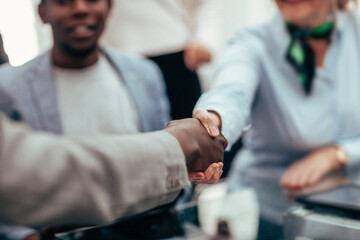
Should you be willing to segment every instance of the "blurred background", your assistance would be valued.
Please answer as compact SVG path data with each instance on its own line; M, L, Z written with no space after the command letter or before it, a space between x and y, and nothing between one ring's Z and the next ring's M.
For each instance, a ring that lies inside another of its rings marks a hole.
M227 194L226 189L227 182L223 181L213 186L201 186L184 193L185 196L193 194L198 201L197 205L199 222L206 233L213 234L221 231L219 223L227 223L230 230L241 239L255 239L258 230L259 218L259 213L268 210L267 214L277 216L277 212L282 212L283 202L287 202L289 193L280 188L278 182L272 183L264 181L264 184L255 185L253 189L247 188L235 193ZM19 66L48 50L52 45L52 37L50 26L42 23L37 13L37 7L40 0L0 0L0 32L2 36L5 50L9 58L10 64L14 66ZM218 0L217 15L205 22L212 26L211 30L216 30L218 39L206 38L211 39L216 43L213 59L210 64L205 65L195 70L199 73L202 90L206 91L211 87L213 73L217 60L227 43L238 29L258 24L272 17L276 10L273 0ZM349 182L341 173L327 178L316 188L306 189L305 193L322 190ZM228 154L228 163L225 156L226 168L222 176L226 177L226 173L230 166L231 160L234 155ZM178 208L181 214L188 211L190 216L195 207L184 204L191 207ZM264 225L263 229L268 230L275 226L259 223ZM241 147L241 141L232 147L236 150ZM261 192L263 196L257 197L254 190ZM358 179L359 172L357 168L354 178ZM260 202L266 202L265 206L260 206ZM360 220L358 222L357 229L360 229ZM135 11L139 10L136 4ZM162 0L166 1L178 1L176 0ZM341 219L340 225L344 225Z
M10 63L15 66L21 65L43 52L49 49L52 43L51 35L49 26L42 24L37 14L37 5L40 0L0 0L0 31L2 35L5 49L9 57ZM238 28L252 25L265 20L272 15L274 8L271 0L220 0L219 14L221 27L220 28L221 33L217 50L220 51L229 39ZM208 90L210 83L210 77L213 69L211 65L209 66L204 66L200 71L203 90Z

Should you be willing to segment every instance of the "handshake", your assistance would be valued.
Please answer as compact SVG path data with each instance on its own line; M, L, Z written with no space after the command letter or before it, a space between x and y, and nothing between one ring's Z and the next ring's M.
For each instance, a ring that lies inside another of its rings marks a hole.
M220 133L219 128L213 124L216 124L216 119L212 119L210 115L205 110L196 110L194 116L198 119L187 119L171 121L165 130L167 132L174 136L178 141L184 153L186 161L186 165L188 170L189 180L194 182L196 184L211 184L215 183L220 179L222 172L224 151L227 145L227 141Z

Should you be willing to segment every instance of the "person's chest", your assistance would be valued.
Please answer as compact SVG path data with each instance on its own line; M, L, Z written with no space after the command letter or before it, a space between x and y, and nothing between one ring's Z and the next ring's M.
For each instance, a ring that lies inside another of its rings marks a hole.
M57 97L64 133L67 135L78 136L104 134L122 134L139 132L140 130L137 109L126 86L122 81L119 75L114 71L105 67L99 70L84 74L78 74L70 76L62 75L55 75L55 79L57 92Z
M356 137L360 137L360 111L356 111L360 103L360 55L360 51L358 47L350 45L355 36L343 36L342 40L335 43L329 48L325 58L324 67L316 70L316 74L310 94L306 94L297 74L286 61L283 52L274 50L263 56L261 79L256 100L253 106L253 127L256 134L262 135L270 141L301 151L328 144L340 139Z

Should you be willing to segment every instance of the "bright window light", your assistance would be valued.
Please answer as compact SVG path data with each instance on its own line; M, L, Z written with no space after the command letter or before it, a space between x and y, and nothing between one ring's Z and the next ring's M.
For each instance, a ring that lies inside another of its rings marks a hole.
M36 56L39 52L38 41L36 27L36 23L34 15L34 6L32 0L0 0L0 30L4 41L5 49L9 57L11 64L16 66L24 63Z

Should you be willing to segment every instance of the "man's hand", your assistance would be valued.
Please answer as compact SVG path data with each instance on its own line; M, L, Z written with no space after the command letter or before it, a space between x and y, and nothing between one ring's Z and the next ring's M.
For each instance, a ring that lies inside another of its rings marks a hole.
M170 121L165 131L173 135L178 141L185 155L188 172L203 172L213 163L223 162L224 149L226 148L227 142L225 138L221 135L215 138L211 137L207 132L205 128L201 125L200 121L196 119L184 119L182 120Z
M209 112L203 109L197 109L194 113L193 117L198 119L206 129L211 137L216 137L220 135L221 121L220 117L217 113L213 112ZM199 172L195 173L189 173L189 177L190 181L192 181L196 184L213 184L217 182L220 178L223 171L222 170L223 164L216 165L212 164L204 173Z
M322 149L315 151L299 161L291 165L287 171L286 171L281 180L281 185L286 188L291 189L297 189L307 187L315 184L318 182L330 173L335 171L343 166L338 160L336 154L337 146L329 146Z
M212 57L211 53L206 47L201 44L192 42L188 44L185 50L184 56L184 60L186 65L189 69L194 71L200 66L205 63L207 63L211 61Z

